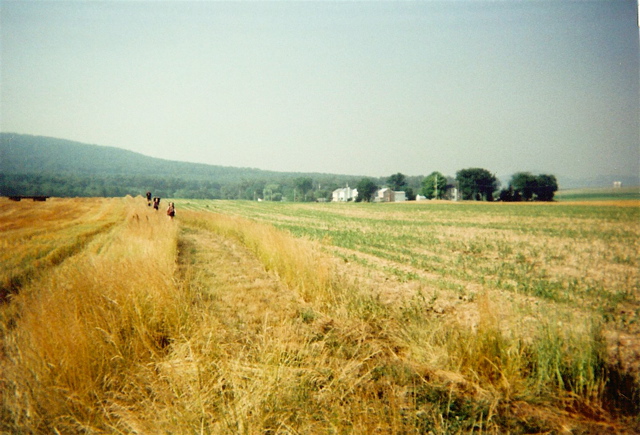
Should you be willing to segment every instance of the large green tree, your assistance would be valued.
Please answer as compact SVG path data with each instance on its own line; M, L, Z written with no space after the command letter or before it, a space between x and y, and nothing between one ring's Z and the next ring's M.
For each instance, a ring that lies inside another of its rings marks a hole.
M447 180L445 176L439 172L435 171L425 178L422 183L421 194L430 199L436 198L437 199L442 199L446 191Z
M307 193L313 189L313 180L309 177L298 177L293 180L295 191L295 201L303 201L307 199Z
M555 176L547 174L540 174L537 178L537 184L535 189L536 199L540 201L552 201L555 193L558 189L558 184Z
M480 168L468 168L460 170L456 173L456 180L463 199L468 200L482 200L493 201L493 193L499 188L499 183L495 175L489 172L488 170Z
M359 181L356 187L358 193L356 198L356 202L370 202L373 195L379 187L370 179L368 178L364 178Z
M406 199L409 201L413 201L416 199L416 195L412 187L406 187L405 189Z
M532 199L537 187L537 177L532 174L528 172L518 172L512 176L510 184L513 190L514 195L516 198L519 197L523 200L528 201Z
M387 178L387 182L388 186L394 191L403 191L407 188L407 183L406 176L401 173L396 173Z

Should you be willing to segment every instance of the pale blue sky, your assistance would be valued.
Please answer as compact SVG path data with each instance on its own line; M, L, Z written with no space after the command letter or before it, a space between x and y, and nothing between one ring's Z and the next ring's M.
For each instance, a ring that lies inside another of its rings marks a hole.
M1 131L51 136L101 145L114 146L166 159L291 172L318 172L378 176L400 173L423 176L435 170L453 176L458 169L480 166L504 177L521 170L550 173L565 177L588 177L592 175L637 175L640 161L639 56L636 0L484 1L480 0L340 2L87 1L1 1L0 6L1 47L0 122Z

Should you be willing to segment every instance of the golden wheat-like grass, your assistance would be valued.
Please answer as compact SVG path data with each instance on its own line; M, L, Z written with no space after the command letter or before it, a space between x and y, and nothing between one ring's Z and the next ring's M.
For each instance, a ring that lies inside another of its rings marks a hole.
M5 388L2 395L4 420L8 419L16 430L43 431L77 431L108 426L110 412L106 412L121 395L127 396L127 389L143 388L136 380L151 361L162 355L180 323L180 301L175 292L174 276L177 232L174 223L133 203L131 198L127 206L133 210L112 231L96 236L85 249L42 277L29 283L13 298L11 312L16 314L7 320L4 339L5 355L2 376Z
M215 231L222 235L236 239L252 251L268 271L273 271L280 279L300 293L305 300L313 298L327 298L332 299L330 295L335 274L330 262L323 258L317 246L302 240L298 240L288 236L269 225L262 224L255 222L250 222L245 219L223 215L213 215L209 213L191 213L190 215L195 225Z
M65 199L53 198L46 202L34 202L28 201L14 202L2 197L3 205L0 209L0 300L17 291L32 276L60 263L69 256L83 249L92 238L112 227L115 223L123 218L124 208L121 199L102 200L98 199Z

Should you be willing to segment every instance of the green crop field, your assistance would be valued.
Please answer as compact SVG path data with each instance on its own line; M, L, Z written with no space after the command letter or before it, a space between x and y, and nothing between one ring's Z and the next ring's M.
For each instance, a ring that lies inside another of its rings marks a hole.
M561 202L570 201L605 201L628 200L640 200L640 187L634 186L635 187L613 188L595 188L573 189L561 190L556 193L555 198L556 200Z
M640 232L640 207L624 207L545 204L476 204L472 203L408 204L290 204L281 203L184 201L182 207L237 215L273 225L294 235L319 241L334 254L348 261L353 261L373 269L381 269L405 281L417 281L442 290L450 290L464 295L478 288L489 288L521 295L530 295L551 301L600 312L606 317L615 312L621 304L638 302L638 243ZM636 324L637 312L624 310L625 317L622 322Z

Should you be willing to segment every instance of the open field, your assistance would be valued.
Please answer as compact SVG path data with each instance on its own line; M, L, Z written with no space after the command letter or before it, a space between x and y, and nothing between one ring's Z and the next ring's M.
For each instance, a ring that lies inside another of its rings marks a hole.
M12 203L0 198L0 241L16 253L2 257L4 303L0 306L2 341L0 429L20 433L441 433L561 433L635 433L639 428L640 318L639 277L640 206L549 204L481 204L432 202L425 204L301 204L176 200L178 214L174 220L147 207L141 198Z
M241 216L273 225L294 235L319 241L332 254L359 265L365 266L374 273L382 272L402 282L414 283L461 298L468 298L484 290L498 290L510 296L535 297L540 300L586 310L620 322L624 328L638 332L638 256L640 236L640 207L624 207L547 204L432 203L424 204L284 204L241 202L213 202L183 201L182 207L186 209L203 209Z
M561 190L556 193L555 199L562 202L571 201L633 201L640 202L640 186L631 186L633 187L615 188L591 188L575 189Z

